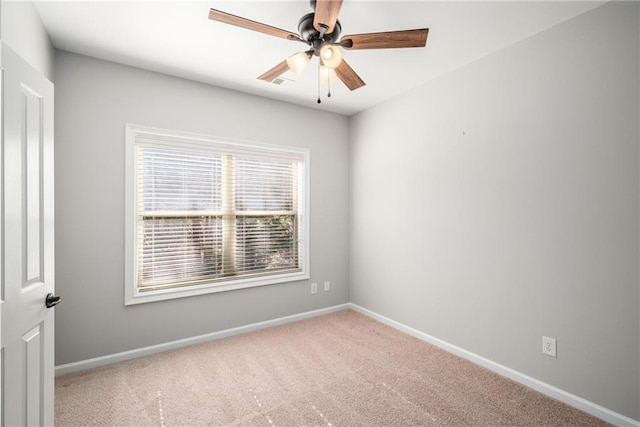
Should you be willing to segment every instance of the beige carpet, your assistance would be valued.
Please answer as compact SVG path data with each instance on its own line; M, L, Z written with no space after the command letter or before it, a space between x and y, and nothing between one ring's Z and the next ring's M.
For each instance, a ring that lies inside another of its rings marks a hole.
M174 351L56 378L56 425L183 426L386 426L429 425L478 426L573 425L578 426L607 425L599 420L351 310L340 312Z

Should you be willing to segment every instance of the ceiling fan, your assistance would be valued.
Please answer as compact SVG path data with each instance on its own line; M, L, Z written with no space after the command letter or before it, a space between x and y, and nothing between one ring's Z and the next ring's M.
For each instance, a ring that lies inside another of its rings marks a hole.
M352 92L366 84L342 57L342 48L349 50L425 47L429 28L395 31L357 34L340 37L342 28L338 16L343 0L310 0L310 4L314 12L305 15L299 20L298 27L299 34L214 9L210 9L209 19L293 41L303 42L309 46L307 50L296 53L258 77L259 79L271 82L289 70L299 75L313 56L318 56L320 71L319 76L321 80L330 81L338 77ZM318 96L318 103L322 102Z

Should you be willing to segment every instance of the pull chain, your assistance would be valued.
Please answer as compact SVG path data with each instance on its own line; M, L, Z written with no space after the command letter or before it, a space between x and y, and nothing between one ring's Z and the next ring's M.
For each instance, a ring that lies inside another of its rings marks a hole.
M328 92L327 97L330 98L331 96L331 89L330 85L331 85L330 75L331 69L330 70L327 66L326 71L327 69L327 76Z
M321 78L320 74L321 70L320 65L320 61L318 64L318 96L317 103L319 104L321 103L320 94L320 84Z

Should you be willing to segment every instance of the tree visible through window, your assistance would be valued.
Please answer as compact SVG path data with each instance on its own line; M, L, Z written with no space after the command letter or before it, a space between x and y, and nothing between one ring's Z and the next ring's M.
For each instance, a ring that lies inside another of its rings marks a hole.
M251 286L251 281L272 277L305 274L304 217L305 196L304 191L305 153L225 142L207 141L186 141L182 135L173 142L165 135L136 134L133 138L135 165L135 294L178 288L208 286L225 288L236 283Z

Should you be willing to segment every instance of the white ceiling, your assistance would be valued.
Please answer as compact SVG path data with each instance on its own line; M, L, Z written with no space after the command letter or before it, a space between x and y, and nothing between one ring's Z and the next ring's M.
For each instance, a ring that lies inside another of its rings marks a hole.
M61 1L46 0L34 2L43 24L56 48L270 98L347 115L351 115L496 51L504 48L604 3L604 1L503 1L493 2L344 0L339 16L343 35L370 32L400 30L426 27L430 29L426 48L344 51L344 57L365 82L366 86L351 92L339 81L331 84L332 98L326 99L326 86L322 88L322 105L316 103L318 89L317 67L309 66L300 77L288 72L282 76L292 81L281 86L258 80L258 76L294 53L307 48L303 44L209 20L208 13L210 7L297 33L298 20L312 10L307 0L269 1L208 0L186 1L175 0L99 1Z

